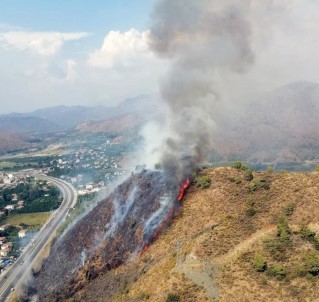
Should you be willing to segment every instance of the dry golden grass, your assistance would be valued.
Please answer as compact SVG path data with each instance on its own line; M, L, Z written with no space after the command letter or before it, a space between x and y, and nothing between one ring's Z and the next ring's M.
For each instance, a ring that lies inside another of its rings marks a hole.
M254 172L254 178L266 179L270 186L268 190L262 188L253 193L249 192L249 181L244 180L244 175L242 171L231 168L218 168L201 171L210 177L212 181L210 188L202 190L191 186L184 201L180 213L173 223L147 251L124 266L113 271L114 276L120 272L128 273L137 267L143 267L142 272L134 281L127 284L125 291L113 298L114 302L146 301L155 302L165 302L169 293L178 294L183 302L206 301L216 301L207 293L207 278L202 286L189 277L196 276L197 272L210 266L217 270L213 273L206 273L210 276L212 286L218 284L219 301L313 301L319 297L318 277L311 280L304 278L295 278L288 282L271 279L258 275L251 268L250 261L243 261L246 255L259 248L261 240L275 232L275 226L279 217L283 215L283 210L288 204L292 204L294 208L292 215L288 217L289 224L298 226L303 223L317 225L319 221L319 209L318 205L319 187L319 173L280 173ZM289 256L292 261L297 261L299 249L304 249L305 242L295 246L296 250L291 252ZM90 292L99 281L98 278L85 287L85 291ZM187 260L190 254L195 256L198 265L191 266ZM252 206L257 213L251 217L247 215L247 209ZM104 294L95 291L96 301ZM242 180L236 183L233 179ZM178 271L177 267L184 268Z

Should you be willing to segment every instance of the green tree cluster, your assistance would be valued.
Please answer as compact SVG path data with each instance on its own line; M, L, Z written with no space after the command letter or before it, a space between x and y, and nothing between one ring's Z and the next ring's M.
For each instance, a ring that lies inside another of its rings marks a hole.
M249 169L247 164L245 164L239 161L236 161L232 163L231 166L233 168L238 170L242 170L244 171Z
M256 253L255 254L252 262L254 269L258 272L262 272L266 271L267 267L267 264L262 254Z
M196 185L196 187L203 189L209 188L211 184L211 180L209 176L207 175L197 175L194 180L194 181Z

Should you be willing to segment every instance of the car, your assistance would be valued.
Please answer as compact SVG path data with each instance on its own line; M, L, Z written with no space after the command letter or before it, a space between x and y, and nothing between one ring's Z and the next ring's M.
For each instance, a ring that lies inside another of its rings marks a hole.
M13 292L14 291L14 287L13 286L10 290L10 292Z

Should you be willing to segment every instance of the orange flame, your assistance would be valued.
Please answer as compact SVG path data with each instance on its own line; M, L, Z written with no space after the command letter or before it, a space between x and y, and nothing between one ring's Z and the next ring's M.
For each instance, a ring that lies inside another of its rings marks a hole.
M189 187L190 183L190 179L188 177L185 182L180 188L179 195L178 194L178 199L179 203L183 198L185 193L185 190Z

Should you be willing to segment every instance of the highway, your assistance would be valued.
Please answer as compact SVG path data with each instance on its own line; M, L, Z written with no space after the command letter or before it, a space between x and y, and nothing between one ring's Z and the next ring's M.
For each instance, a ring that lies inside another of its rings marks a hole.
M0 302L7 301L14 290L21 281L24 280L31 271L32 265L40 254L43 248L52 238L52 236L63 221L71 208L75 206L77 199L77 195L72 185L62 180L46 176L46 175L34 174L35 177L49 181L58 187L62 194L63 200L59 208L53 212L46 224L42 227L38 233L24 249L22 253L16 261L12 265L7 267L0 275Z

